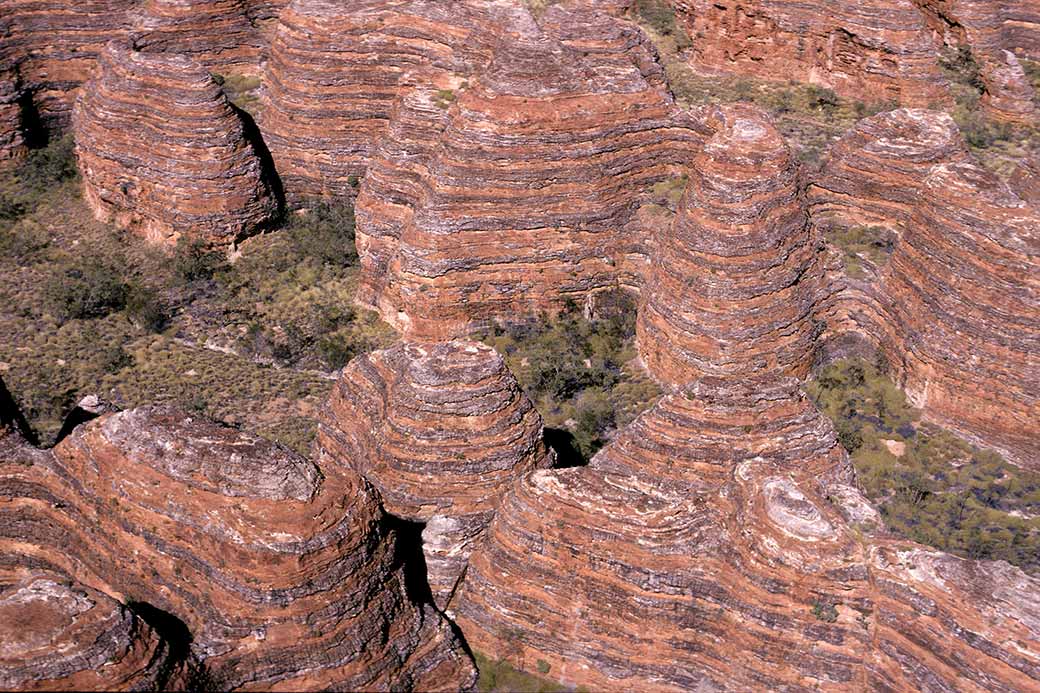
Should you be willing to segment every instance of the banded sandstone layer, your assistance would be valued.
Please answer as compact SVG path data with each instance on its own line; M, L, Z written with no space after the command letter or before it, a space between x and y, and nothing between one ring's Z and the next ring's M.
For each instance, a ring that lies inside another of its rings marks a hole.
M20 73L15 62L6 59L0 51L0 168L5 168L21 159L27 151L25 134L24 107L25 91L22 85ZM0 33L4 32L4 27L0 25Z
M145 0L129 14L130 39L135 49L149 53L163 53L189 56L209 70L219 73L258 73L264 40L257 28L250 22L248 0Z
M3 454L0 544L5 566L61 572L123 601L144 602L181 620L191 635L191 651L205 666L211 685L223 689L469 689L476 676L471 664L439 614L410 600L392 532L387 529L374 491L357 473L333 468L319 470L314 464L266 441L164 408L145 408L104 416L79 428L51 452L24 450L19 455Z
M392 138L375 156L358 200L358 245L363 271L359 302L377 308L387 321L415 337L439 339L462 336L492 319L519 319L534 313L558 311L564 303L619 284L638 286L648 250L642 233L635 231L635 208L650 186L668 177L688 161L707 135L705 126L689 114L680 113L660 84L660 73L643 42L611 41L581 52L540 31L499 47L487 69L445 103L438 103L439 91L417 91L403 99L390 133L395 134L439 107L447 111L410 135ZM559 11L546 15L554 29L572 37L584 14ZM600 14L597 21L618 22Z
M391 109L407 84L432 84L451 90L472 70L490 60L492 48L501 33L508 44L512 33L530 30L534 20L518 3L466 0L462 2L359 0L343 3L326 0L295 0L280 14L263 80L261 125L290 199L320 195L355 195L359 178L365 174L372 150L386 132Z
M607 690L885 689L1030 689L1040 680L1040 583L1004 563L978 564L877 536L878 514L851 484L851 469L831 427L798 390L796 380L750 379L737 384L707 377L681 394L668 395L595 457L588 468L534 472L506 497L483 545L472 555L457 607L459 623L473 647L493 657L509 656L522 663L543 662L557 681Z
M936 61L939 48L920 11L910 0L883 0L794 3L772 0L671 0L680 22L693 39L692 62L698 66L782 81L793 79L830 88L842 95L870 102L894 101L903 105L918 106L949 101L948 87Z
M0 668L0 690L156 690L185 687L183 664L174 659L169 644L127 608L106 595L70 581L64 576L41 571L0 569Z
M345 369L322 414L316 443L323 466L351 467L377 487L387 512L407 520L425 523L423 542L429 583L436 602L443 610L449 603L474 545L481 539L502 495L519 477L536 468L550 467L554 458L544 442L542 419L494 349L479 343L458 341L438 343L401 342L393 347L356 358Z
M77 156L84 182L85 200L99 220L113 222L157 244L172 244L182 235L213 245L228 245L264 226L279 209L253 143L248 140L242 121L205 68L186 57L139 53L114 42L108 46L99 61L97 74L86 84L74 112Z
M0 49L22 63L21 77L26 88L32 93L34 105L45 127L51 131L64 130L70 125L72 107L80 87L94 71L97 58L109 41L127 37L127 10L135 4L135 0L0 0L0 22L7 22L7 32L2 38L7 45Z
M1037 208L973 162L952 120L945 114L920 110L899 110L865 119L835 146L820 177L810 186L809 199L814 221L821 226L879 225L892 229L898 238L891 258L870 285L846 280L846 287L818 312L831 334L859 333L881 348L914 405L923 409L925 416L985 446L995 448L1020 465L1034 467L1038 458L1040 377L1035 364L1040 360L1040 271ZM1028 197L1030 186L1028 176L1021 177L1020 187Z
M689 180L674 221L659 228L647 278L648 290L637 321L637 347L646 366L659 381L678 387L706 375L737 376L768 373L804 377L808 372L817 331L811 314L824 287L823 261L817 237L807 223L797 178L797 166L782 138L759 108L741 105L712 109L706 120L715 131L692 164Z

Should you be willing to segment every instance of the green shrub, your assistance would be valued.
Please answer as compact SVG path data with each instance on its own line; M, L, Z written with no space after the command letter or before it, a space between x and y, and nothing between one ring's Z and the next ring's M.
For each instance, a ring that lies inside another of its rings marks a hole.
M838 617L838 613L835 605L831 603L821 601L813 604L812 613L817 619L828 623L833 623L837 621Z
M125 306L128 290L118 269L99 258L86 258L74 266L58 270L46 283L43 289L44 295L52 314L62 322L74 319L99 318L120 310Z
M137 284L131 284L128 288L126 299L125 310L128 318L137 326L151 332L161 332L169 320L169 316L167 308L159 296L158 292L149 287Z
M680 50L691 45L690 40L685 31L677 22L674 9L667 0L638 0L636 7L639 18L659 34L675 38Z
M74 140L70 134L53 141L41 149L32 150L26 158L17 168L17 176L22 185L35 192L42 192L65 181L73 179L78 175L74 150Z
M202 241L181 236L178 240L174 253L173 263L175 274L185 282L190 283L213 278L215 274L226 266L224 255L207 247Z
M355 246L355 222L353 206L347 201L327 201L323 200L310 205L303 214L294 215L288 226L288 233L295 251L301 257L312 258L323 264L336 267L345 267L357 264L358 257Z

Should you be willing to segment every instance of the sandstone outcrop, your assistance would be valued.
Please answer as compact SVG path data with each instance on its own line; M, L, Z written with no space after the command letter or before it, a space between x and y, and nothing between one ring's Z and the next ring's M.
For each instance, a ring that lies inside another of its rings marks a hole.
M345 369L321 416L317 444L323 466L349 466L366 477L379 491L386 511L407 520L424 523L423 542L430 588L440 608L447 607L474 544L480 539L502 495L517 478L536 468L551 466L553 458L543 439L543 421L499 356L491 347L475 342L460 341L435 343L401 342L390 348L355 358Z
M888 359L895 365L910 400L929 417L983 445L1002 451L1011 460L1035 468L1040 460L1040 270L1040 212L1024 202L992 174L974 163L936 165L922 183L918 204L879 283L878 296L887 309L894 335Z
M6 62L0 52L0 168L8 167L23 157L26 152L23 112L25 92L22 86L20 75L13 62ZM0 34L4 28L0 26Z
M659 229L647 279L648 290L637 321L637 346L644 362L657 380L679 387L706 375L741 375L769 373L802 377L807 374L817 333L812 314L822 288L822 259L813 230L808 226L797 179L797 166L782 138L758 108L740 105L713 110L708 119L716 130L691 167L690 178L674 222Z
M25 87L32 92L34 104L44 126L51 130L65 129L70 125L71 111L79 88L93 72L98 55L109 41L127 36L127 11L137 3L133 0L0 0L0 22L8 20L7 34L1 38L9 45L0 49L22 62L22 79Z
M839 94L869 102L895 101L906 106L921 106L950 100L946 83L936 62L938 47L919 9L909 0L883 0L794 3L772 0L672 0L680 23L693 38L692 61L699 66L781 81L792 79L831 88Z
M10 571L0 568L0 672L0 690L156 690L182 688L186 682L183 667L172 658L171 648L151 627L109 596L70 581L64 576L41 571L23 570Z
M143 52L176 54L189 56L212 72L223 73L258 73L263 40L261 34L250 22L247 0L145 0L129 14L130 40L135 48Z
M558 310L567 299L581 299L599 289L638 285L648 251L645 236L631 228L636 204L649 188L689 162L709 130L691 114L678 114L671 98L656 85L660 77L640 57L648 55L640 43L608 42L581 52L544 33L536 32L500 46L487 70L454 94L447 113L411 137L385 145L376 155L358 201L358 246L363 270L359 301L377 308L385 319L415 337L439 339L462 336L491 319L517 319L530 314ZM439 105L433 91L406 98L398 117L411 123ZM554 27L564 25L563 10L553 16Z
M557 681L604 690L893 689L1026 690L1040 681L1040 582L1005 564L978 564L877 537L878 515L851 484L851 470L829 424L799 392L795 379L730 381L706 377L681 393L667 395L583 468L532 472L503 502L484 543L472 556L457 606L459 623L475 650L550 673Z
M318 195L355 195L359 178L365 174L372 150L386 131L390 113L405 84L436 84L439 75L460 74L456 81L437 85L446 90L445 100L471 70L488 61L498 34L532 30L534 20L517 2L456 2L364 0L342 3L325 0L294 0L281 14L263 80L261 125L290 199Z
M185 57L136 52L113 42L99 59L98 72L85 87L75 109L76 152L84 182L85 199L99 220L114 222L156 243L171 244L183 235L214 245L228 245L260 228L272 218L278 207L253 144L246 137L243 123L203 66Z
M191 636L191 653L203 663L212 686L222 689L468 689L475 679L474 669L444 621L431 607L418 605L409 598L393 535L384 523L377 495L361 477L347 469L323 468L269 442L168 409L151 407L103 416L79 428L52 451L4 455L0 512L0 551L4 565L61 572L125 602L144 602L181 620Z

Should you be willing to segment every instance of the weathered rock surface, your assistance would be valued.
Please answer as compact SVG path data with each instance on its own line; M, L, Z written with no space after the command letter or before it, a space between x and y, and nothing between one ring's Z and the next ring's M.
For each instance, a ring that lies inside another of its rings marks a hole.
M770 373L802 377L808 372L816 333L812 313L821 290L822 272L818 242L807 221L797 179L797 167L783 139L759 109L740 105L714 110L707 119L716 130L691 167L690 179L674 222L659 229L647 281L648 291L637 322L637 345L643 361L659 381L679 386L705 375L741 375Z
M889 358L901 375L909 399L932 419L962 433L974 441L999 450L1014 461L1035 468L1040 464L1040 223L1040 211L1027 205L991 173L973 163L935 165L921 186L919 203L878 285L879 300L886 306L895 335Z
M437 82L437 74L467 73L490 59L492 45L500 33L512 33L534 25L531 16L516 2L459 2L360 0L345 3L326 0L294 0L280 15L264 77L261 125L290 198L319 195L355 195L358 181L367 168L371 151L386 131L390 113L405 84ZM408 75L417 71L426 74L413 80Z
M5 455L0 506L0 550L5 565L61 571L122 600L145 602L182 620L192 635L191 652L203 662L213 686L223 689L467 689L475 679L474 669L439 614L409 599L392 533L385 526L376 493L356 473L335 467L320 471L314 464L268 442L167 409L147 408L106 415L79 428L51 453Z
M171 658L171 648L153 629L109 596L87 587L70 582L66 577L48 572L0 569L0 690L154 690L181 688L185 683L183 667Z
M23 87L20 74L14 61L6 59L0 49L0 168L8 167L23 157L26 152L25 127L23 112L23 104L26 93ZM5 30L0 24L0 35Z
M851 470L829 424L797 390L797 381L754 379L737 384L707 377L684 393L668 395L582 468L531 473L504 501L490 528L487 542L473 554L457 607L460 625L476 650L545 669L558 681L605 690L893 689L1026 690L1040 681L1040 610L1038 582L1006 564L978 564L876 537L877 514L850 484Z
M475 542L481 537L501 497L517 478L536 468L548 467L554 459L544 442L542 420L499 355L488 346L472 341L431 343L406 342L356 358L346 367L321 416L317 444L323 465L349 467L364 475L380 492L386 511L407 520L426 523L423 539L429 583L440 607L448 605Z
M113 42L100 58L97 74L85 87L75 109L76 151L83 177L86 201L100 220L111 221L157 243L170 244L183 234L212 245L229 244L265 225L278 208L255 149L246 137L243 123L204 67L186 57L136 52Z
M864 2L820 2L792 3L774 0L671 0L681 22L693 38L692 61L699 66L783 81L793 79L832 88L839 94L870 102L894 101L910 107L948 100L947 86L936 61L938 47L919 9L909 0L868 0Z
M411 123L439 106L448 112L411 136L388 143L376 155L358 201L358 245L364 274L358 300L377 308L384 318L412 336L438 339L463 336L487 320L558 310L566 299L579 299L601 289L637 284L647 256L645 236L631 227L637 202L649 187L691 160L693 148L702 143L708 130L689 114L679 115L670 97L659 88L660 76L645 45L636 40L630 45L619 30L617 42L607 41L579 52L546 33L534 32L499 46L488 69L454 94L452 104L438 103L436 91L418 92L405 99L397 117ZM580 26L582 14L546 13L555 28Z
M818 318L827 325L828 337L845 332L859 332L884 351L915 405L924 408L925 415L984 445L998 449L1020 464L1037 464L1038 371L1040 324L1037 208L973 163L951 118L943 113L919 110L899 110L865 119L834 147L820 178L809 187L810 210L816 224L847 226L865 224L889 227L899 238L889 261L870 285L851 283L818 309ZM1025 163L1016 185L1028 199L1033 185L1028 174L1032 162Z
M7 19L8 29L2 40L8 44L0 52L9 52L14 58L22 61L22 81L33 94L33 100L44 126L54 131L69 127L72 107L79 88L93 72L98 55L109 41L127 36L127 12L138 0L9 0L0 0L0 23Z
M130 39L134 47L142 52L187 55L211 71L224 74L258 72L264 40L261 34L250 21L248 0L146 0L129 15Z

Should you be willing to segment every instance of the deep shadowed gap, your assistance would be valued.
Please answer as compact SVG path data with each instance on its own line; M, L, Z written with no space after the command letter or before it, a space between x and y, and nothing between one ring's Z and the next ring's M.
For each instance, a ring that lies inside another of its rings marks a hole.
M35 104L32 91L25 90L19 99L19 104L22 134L27 146L31 149L36 149L46 147L50 139L50 134L43 121Z
M579 450L575 437L571 432L564 429L545 427L544 436L547 445L557 453L557 463L554 468L566 468L586 466L589 462Z
M38 437L31 427L19 408L13 397L6 387L2 380L0 380L0 427L11 426L20 433L26 441L35 446L39 445Z
M205 667L191 661L190 647L193 639L189 628L181 619L146 602L138 601L129 601L125 605L132 613L146 623L159 635L169 648L167 659L156 683L158 690L166 690L169 678L177 667L183 663L189 668L189 676L187 683L187 691L206 691L219 689L209 677Z
M229 105L242 121L243 125L243 132L246 139L250 144L261 164L261 175L268 184L277 202L279 219L286 211L286 202L283 184L277 172L273 156L265 142L260 130L251 114L235 105L229 101Z

